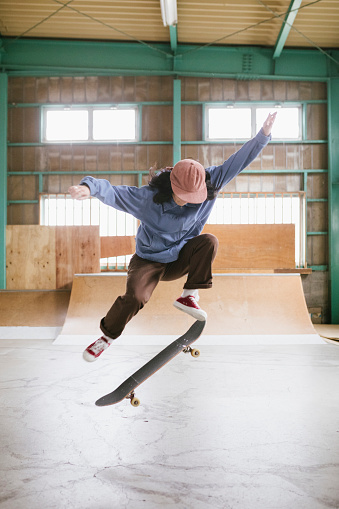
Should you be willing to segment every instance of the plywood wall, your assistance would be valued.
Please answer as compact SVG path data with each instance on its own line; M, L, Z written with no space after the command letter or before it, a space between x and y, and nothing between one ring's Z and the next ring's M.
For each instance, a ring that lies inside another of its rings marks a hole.
M34 225L16 225L7 227L6 236L6 259L7 263L6 274L8 290L48 290L65 288L71 288L74 273L93 273L100 272L100 257L99 226L77 226L53 227Z
M219 246L216 258L213 264L213 272L219 272L228 271L232 269L240 270L245 269L289 269L294 269L295 265L295 226L291 224L251 224L231 225L209 224L204 227L203 233L211 233L217 237L219 241Z
M213 264L213 272L219 273L236 269L240 271L250 269L254 271L258 269L270 270L279 269L295 269L295 224L242 224L238 225L222 224L206 224L202 233L209 233L215 235L219 241L219 248ZM131 236L112 236L100 238L102 258L133 254L135 250L135 238Z
M6 267L7 289L11 290L18 289L56 289L56 269L55 246L55 229L43 226L31 225L23 226L7 226L6 237Z
M56 267L56 288L69 288L73 280L73 275L77 273L96 273L100 272L100 247L99 226L57 226L55 229L55 245Z

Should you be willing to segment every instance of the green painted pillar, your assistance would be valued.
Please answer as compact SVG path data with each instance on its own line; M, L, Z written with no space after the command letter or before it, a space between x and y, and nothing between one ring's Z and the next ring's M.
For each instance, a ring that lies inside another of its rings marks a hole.
M339 324L339 142L339 78L330 78L328 86L328 134L329 142L328 146L329 156L329 259L329 274L330 292L331 324Z
M173 165L181 159L181 79L174 79L173 82Z
M6 236L7 214L7 113L7 109L8 81L7 74L3 73L0 73L0 289L6 289Z

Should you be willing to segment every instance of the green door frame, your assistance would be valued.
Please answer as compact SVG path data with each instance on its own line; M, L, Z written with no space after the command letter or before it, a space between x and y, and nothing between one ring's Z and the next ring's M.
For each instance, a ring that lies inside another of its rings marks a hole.
M7 128L8 80L7 74L3 73L0 73L0 153L0 289L6 289L6 236L7 214Z
M339 324L339 146L338 142L339 138L339 78L331 78L328 83L328 144L329 166L329 179L328 183L329 189L329 208L328 212L329 222L329 288L331 312L331 323L335 324Z

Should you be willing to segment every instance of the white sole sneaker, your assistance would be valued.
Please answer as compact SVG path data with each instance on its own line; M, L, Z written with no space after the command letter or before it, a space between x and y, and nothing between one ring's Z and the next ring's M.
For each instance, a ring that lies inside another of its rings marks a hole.
M85 350L83 353L83 359L87 362L92 362L98 359L96 358L98 357L96 357L92 355L88 352Z
M186 306L177 301L174 301L173 306L200 321L206 321L207 319L207 313L201 309L197 309Z
M86 348L83 353L83 359L87 362L92 362L98 359L101 354L110 346L111 342L112 341L109 341L103 337L101 337L93 343Z

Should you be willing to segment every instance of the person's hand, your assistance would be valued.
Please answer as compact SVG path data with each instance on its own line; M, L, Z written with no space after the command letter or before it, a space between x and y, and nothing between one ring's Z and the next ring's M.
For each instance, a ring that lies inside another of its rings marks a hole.
M83 200L90 197L90 190L87 186L83 185L78 185L76 186L71 186L68 190L68 191L73 199L79 200Z
M265 136L269 136L271 132L277 113L278 112L273 112L275 113L269 113L269 114L262 127Z

